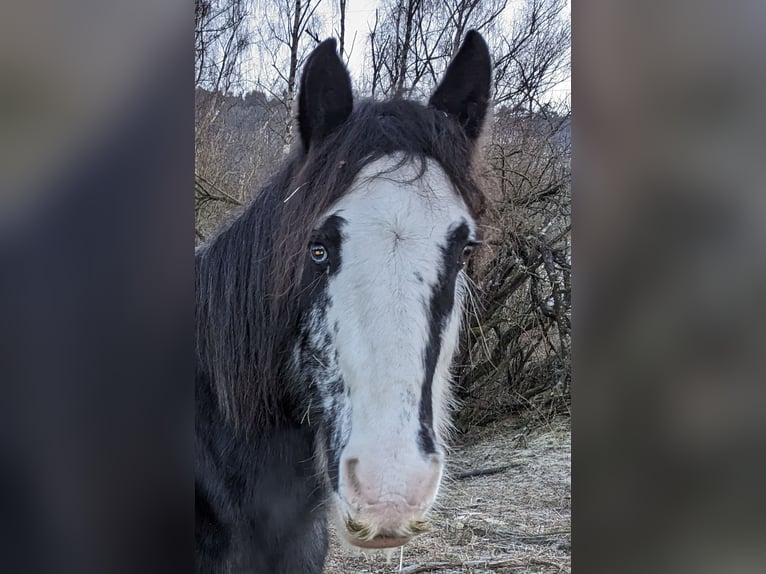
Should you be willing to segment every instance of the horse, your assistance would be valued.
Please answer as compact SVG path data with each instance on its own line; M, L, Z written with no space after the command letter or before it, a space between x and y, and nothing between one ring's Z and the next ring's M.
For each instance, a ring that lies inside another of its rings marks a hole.
M436 499L443 473L452 398L449 369L458 341L466 284L465 265L482 239L477 222L485 200L472 165L489 105L491 63L487 45L479 33L470 30L426 105L400 97L388 101L354 100L349 74L338 56L334 38L323 41L308 57L301 77L297 103L298 140L281 167L245 210L196 252L195 567L197 572L321 573L327 552L329 519L343 542L362 549L396 548L427 528L427 513Z

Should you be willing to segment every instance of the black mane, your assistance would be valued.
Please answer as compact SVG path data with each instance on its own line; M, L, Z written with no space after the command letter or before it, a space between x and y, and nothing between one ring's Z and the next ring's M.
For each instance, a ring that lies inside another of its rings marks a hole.
M197 378L208 382L222 412L241 432L250 433L282 415L276 403L282 399L287 382L291 338L295 333L300 313L298 293L310 234L320 216L337 200L345 194L362 168L378 158L399 152L403 161L432 159L438 162L475 216L482 210L483 197L474 179L472 167L475 146L455 119L444 112L410 101L397 100L388 102L363 101L356 104L351 116L320 144L307 150L298 143L283 167L257 195L251 205L216 236L198 250L196 257L196 303Z

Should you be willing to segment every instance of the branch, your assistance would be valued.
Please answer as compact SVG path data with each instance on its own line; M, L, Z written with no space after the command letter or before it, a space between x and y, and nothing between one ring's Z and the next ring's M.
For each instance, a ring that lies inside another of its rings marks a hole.
M504 466L479 469L474 469L458 473L454 478L457 480L462 480L479 476L486 476L501 473L511 468L521 466L518 464L509 464Z
M220 201L238 206L242 205L241 201L222 190L199 173L195 173L195 193L199 198L197 203L202 204L212 201Z

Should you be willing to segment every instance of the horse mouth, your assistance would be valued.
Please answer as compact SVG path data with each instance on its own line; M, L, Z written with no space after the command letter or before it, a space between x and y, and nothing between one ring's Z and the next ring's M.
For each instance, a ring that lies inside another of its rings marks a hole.
M357 547L367 549L384 549L400 547L407 543L414 536L429 530L429 522L424 519L411 519L405 528L381 529L347 515L345 522L345 532L348 542Z
M382 549L399 547L407 543L411 539L406 537L388 536L381 535L368 540L364 540L352 537L349 537L349 542L355 546L367 549Z

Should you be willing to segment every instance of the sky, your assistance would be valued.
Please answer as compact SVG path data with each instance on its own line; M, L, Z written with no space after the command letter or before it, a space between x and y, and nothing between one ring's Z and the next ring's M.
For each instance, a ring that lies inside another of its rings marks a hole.
M364 61L367 39L370 29L374 23L375 11L381 4L380 0L347 0L346 23L346 51L351 52L348 58L347 65L353 77L357 78L361 77L364 71ZM326 23L324 33L325 37L338 35L336 30L332 29L333 17L332 18L333 6L338 2L324 0L320 6L317 12ZM555 101L569 101L571 97L571 79L567 78L549 92ZM516 11L523 5L523 0L510 0L503 16L511 26ZM567 0L566 17L571 19L571 0Z

